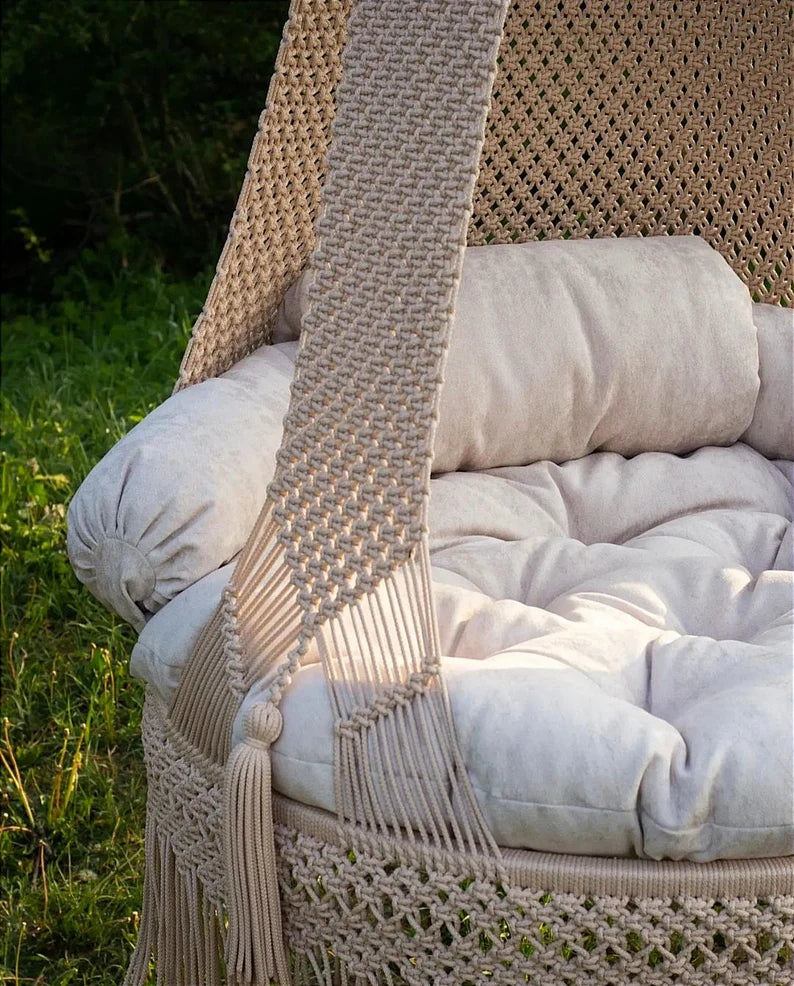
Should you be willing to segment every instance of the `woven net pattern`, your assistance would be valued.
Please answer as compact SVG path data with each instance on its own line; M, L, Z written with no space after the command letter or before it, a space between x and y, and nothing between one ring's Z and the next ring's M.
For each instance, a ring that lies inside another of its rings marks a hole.
M164 707L156 697L147 696L142 723L148 786L147 812L160 837L167 839L178 871L195 873L203 886L206 896L220 906L225 898L226 881L222 840L223 828L223 769L205 758L195 749L188 746L170 722Z
M484 881L472 873L371 841L366 849L328 842L283 824L276 826L281 890L289 944L299 958L300 982L335 983L332 955L348 977L344 982L451 986L479 982L517 986L524 983L553 983L557 986L595 986L696 984L760 986L791 983L794 966L794 897L779 895L762 900L723 897L719 899L637 897L577 894Z
M721 252L759 300L794 304L794 167L793 6L785 0L592 0L512 0L508 12L468 240L472 245L561 237L697 233Z
M247 171L215 277L185 353L177 387L186 386L224 371L267 339L286 288L297 278L314 245L314 224L319 212L326 155L334 111L334 92L339 79L346 21L352 0L298 0L293 3L278 54L266 104L250 154Z

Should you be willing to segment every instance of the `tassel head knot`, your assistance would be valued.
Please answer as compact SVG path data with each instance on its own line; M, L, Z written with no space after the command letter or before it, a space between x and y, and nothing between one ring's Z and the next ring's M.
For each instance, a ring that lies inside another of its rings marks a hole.
M246 741L250 744L267 748L277 740L282 730L282 717L278 708L273 704L269 702L254 706L246 712L243 723L243 728Z

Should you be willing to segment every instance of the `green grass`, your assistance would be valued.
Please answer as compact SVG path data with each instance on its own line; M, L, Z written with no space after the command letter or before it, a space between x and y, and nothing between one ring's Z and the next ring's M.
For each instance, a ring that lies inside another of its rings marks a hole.
M73 575L65 551L65 507L87 471L121 435L170 392L193 317L199 310L208 281L206 274L189 284L171 284L159 273L110 273L104 258L88 253L59 287L59 301L36 311L4 297L0 533L2 537L0 640L3 686L0 737L2 796L0 832L0 980L8 983L75 984L118 984L134 941L141 898L145 783L139 732L142 685L129 677L127 660L134 633L84 591Z

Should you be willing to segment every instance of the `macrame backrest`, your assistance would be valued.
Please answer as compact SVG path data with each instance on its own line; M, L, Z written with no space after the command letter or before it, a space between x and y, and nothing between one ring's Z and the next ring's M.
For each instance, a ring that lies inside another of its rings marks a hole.
M469 244L503 243L545 238L696 233L720 251L759 301L794 303L794 90L792 86L794 5L783 0L515 0L509 4L468 237Z
M474 245L556 237L698 233L722 253L759 300L794 304L793 37L792 4L782 0L515 0L509 5L468 237ZM313 245L350 0L294 0L237 208L206 304L195 326L177 387L217 374L267 339L283 292L308 261Z
M219 374L265 341L284 293L304 267L314 245L314 227L320 207L326 155L334 112L334 92L339 80L346 22L352 0L294 0L279 50L265 106L249 157L248 166L227 238L202 312L195 325L183 360L177 389Z

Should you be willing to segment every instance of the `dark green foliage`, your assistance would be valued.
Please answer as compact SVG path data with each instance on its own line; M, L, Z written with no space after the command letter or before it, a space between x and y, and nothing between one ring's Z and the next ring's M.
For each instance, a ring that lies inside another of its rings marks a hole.
M267 0L6 0L2 24L3 150L3 248L6 291L49 295L54 277L73 263L80 248L111 242L123 266L162 264L185 275L215 260L237 196L287 12L287 3Z

